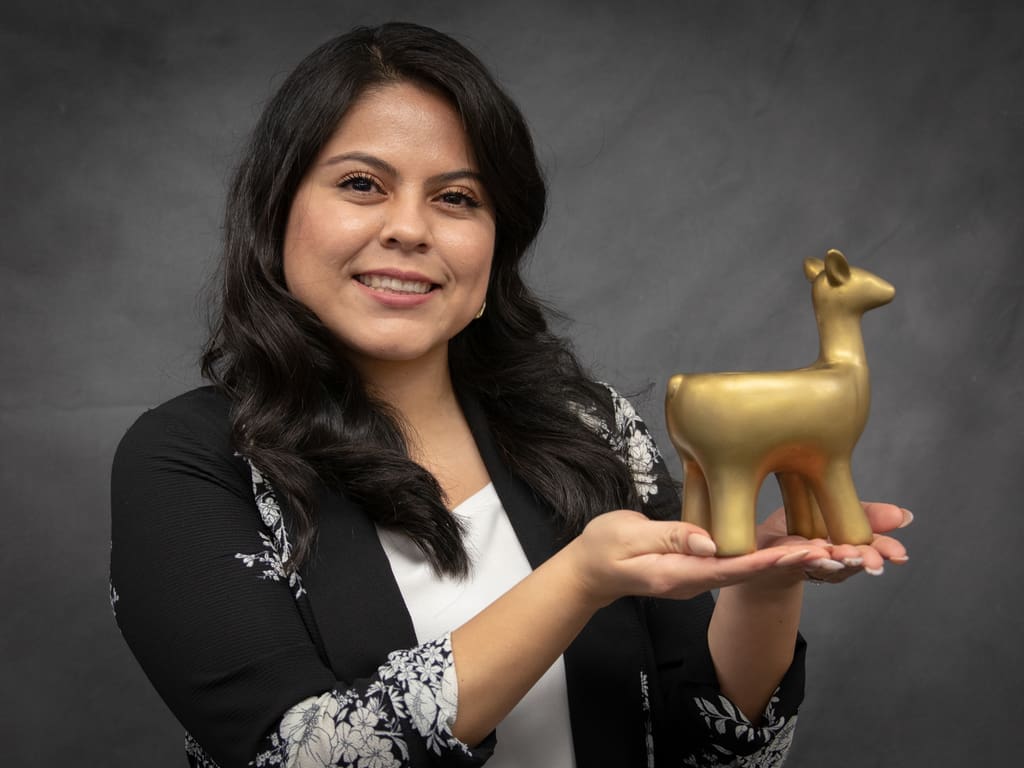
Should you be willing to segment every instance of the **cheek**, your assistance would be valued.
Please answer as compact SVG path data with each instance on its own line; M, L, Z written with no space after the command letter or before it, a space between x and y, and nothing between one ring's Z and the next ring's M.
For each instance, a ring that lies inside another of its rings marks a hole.
M450 253L458 254L458 268L464 280L473 280L485 284L488 280L493 260L494 244L494 235L493 228L481 227L473 231L463 232L459 237L450 239L446 246Z
M290 214L284 241L284 271L286 283L290 289L298 282L323 279L332 275L339 275L345 264L373 239L374 232L379 228L379 214L354 215L350 212L342 213L329 207L306 205L299 208L297 203Z

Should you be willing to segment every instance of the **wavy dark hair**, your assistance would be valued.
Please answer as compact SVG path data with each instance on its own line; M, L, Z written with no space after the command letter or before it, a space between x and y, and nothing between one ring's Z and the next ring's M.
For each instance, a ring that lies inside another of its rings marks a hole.
M597 514L618 507L640 508L629 471L605 440L582 426L577 408L588 407L614 425L608 392L588 379L567 343L550 332L544 308L521 279L521 261L542 225L547 193L528 128L519 110L473 54L449 36L415 24L391 23L373 28L357 28L322 45L299 64L268 103L243 154L227 198L219 307L202 358L203 374L222 389L232 402L232 434L236 449L267 474L290 513L296 541L289 566L296 569L308 555L315 539L317 489L320 482L358 502L378 524L408 533L438 573L463 576L469 568L458 522L446 507L441 489L433 476L409 458L400 420L385 404L373 399L321 320L289 294L284 281L282 247L289 210L298 185L348 109L369 88L395 82L419 83L446 95L460 114L486 189L495 207L496 239L485 314L450 341L450 369L457 394L477 398L510 469L549 506L562 533L571 537Z

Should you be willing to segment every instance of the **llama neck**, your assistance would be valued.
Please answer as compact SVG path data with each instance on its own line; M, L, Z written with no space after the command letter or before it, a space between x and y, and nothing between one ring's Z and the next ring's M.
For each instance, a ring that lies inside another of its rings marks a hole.
M829 316L817 315L820 345L818 363L845 363L866 369L866 359L861 328L861 317L858 313L854 315L837 313Z

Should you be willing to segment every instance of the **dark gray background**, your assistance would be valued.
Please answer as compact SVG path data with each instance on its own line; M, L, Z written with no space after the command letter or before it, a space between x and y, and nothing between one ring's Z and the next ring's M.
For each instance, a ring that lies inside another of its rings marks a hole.
M0 337L0 475L3 497L0 733L5 765L181 766L181 732L120 640L107 600L108 471L116 440L143 409L198 383L194 362L205 328L202 289L217 256L223 191L240 144L269 94L299 58L328 36L354 25L404 17L442 28L481 53L530 118L551 183L550 215L531 270L533 284L575 321L565 327L597 374L628 392L654 385L641 407L677 466L661 425L664 380L675 371L794 367L814 359L817 341L800 260L835 246L897 285L897 300L864 320L875 391L872 419L854 457L861 496L899 501L918 515L909 531L910 565L808 595L804 625L811 647L807 695L791 766L980 766L1015 759L1021 719L1022 458L1022 262L1024 239L1024 15L1019 2L843 2L517 3L323 2L4 3L0 23L2 318Z

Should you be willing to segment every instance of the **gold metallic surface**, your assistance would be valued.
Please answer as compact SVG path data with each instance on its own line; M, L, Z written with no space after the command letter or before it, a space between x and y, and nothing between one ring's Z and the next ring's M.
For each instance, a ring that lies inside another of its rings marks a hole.
M867 422L870 400L869 373L862 340L861 319L864 312L889 303L896 293L892 285L868 271L850 266L840 251L829 250L824 261L806 258L803 271L812 285L812 299L819 332L821 354L809 367L787 371L730 373L677 374L670 379L666 396L666 418L669 435L679 454L684 470L683 519L706 528L716 543L719 557L755 551L756 501L760 486L770 471L779 481L789 532L811 538L827 536L834 543L869 544L873 533L857 496L850 470L851 453Z

